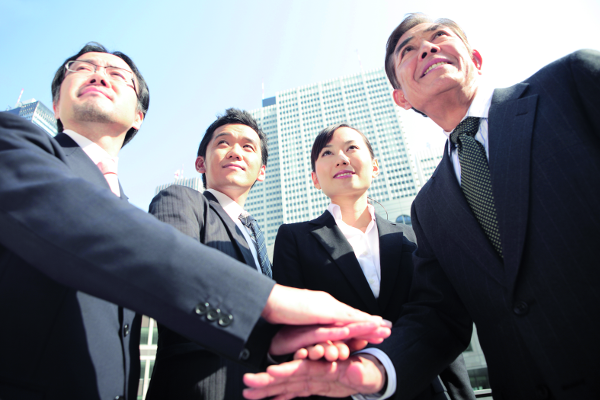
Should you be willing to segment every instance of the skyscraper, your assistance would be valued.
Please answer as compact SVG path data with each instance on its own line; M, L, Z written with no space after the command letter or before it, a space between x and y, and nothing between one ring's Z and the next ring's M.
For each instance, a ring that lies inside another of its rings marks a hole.
M311 171L310 154L314 138L326 126L337 123L346 122L360 130L369 138L380 167L380 175L374 180L368 195L382 204L384 208L376 206L377 212L394 221L400 214L410 214L410 205L422 184L415 159L408 148L399 110L392 98L392 89L383 70L379 69L296 88L277 93L274 97L263 100L263 107L251 112L267 136L269 143L269 156L266 182L256 182L244 206L259 222L264 231L268 246L273 244L279 226L284 223L310 220L320 215L326 208L329 202L327 197L314 188L310 175Z
M42 103L33 99L17 103L15 108L7 110L7 112L20 116L34 123L46 131L49 135L54 136L58 133L57 128L56 120L54 116L54 112L47 107Z

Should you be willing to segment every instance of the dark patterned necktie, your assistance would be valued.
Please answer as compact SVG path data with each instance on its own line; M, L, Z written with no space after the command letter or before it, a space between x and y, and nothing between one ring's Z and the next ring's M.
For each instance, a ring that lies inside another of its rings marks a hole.
M498 254L503 257L496 209L492 189L490 172L485 149L474 137L479 128L480 118L474 117L466 117L455 129L450 135L450 139L457 147L461 170L461 187L469 205L480 225Z
M240 214L239 218L243 224L248 230L258 255L258 259L262 273L266 276L270 278L272 277L272 272L271 263L268 256L266 245L263 234L256 220L250 215Z

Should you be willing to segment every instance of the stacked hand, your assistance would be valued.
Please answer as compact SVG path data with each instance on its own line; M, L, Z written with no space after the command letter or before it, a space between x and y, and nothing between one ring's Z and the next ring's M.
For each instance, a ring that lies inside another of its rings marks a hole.
M244 396L249 399L257 399L273 396L278 400L309 396L314 394L333 397L345 397L358 393L374 393L380 391L385 382L385 371L375 357L367 354L349 356L351 352L364 348L367 343L380 343L391 334L391 323L379 317L367 314L339 302L327 293L295 289L276 284L261 315L271 323L286 324L274 338L271 345L270 354L279 355L294 353L294 361L268 367L266 372L257 374L245 374L244 381L249 388L244 390Z

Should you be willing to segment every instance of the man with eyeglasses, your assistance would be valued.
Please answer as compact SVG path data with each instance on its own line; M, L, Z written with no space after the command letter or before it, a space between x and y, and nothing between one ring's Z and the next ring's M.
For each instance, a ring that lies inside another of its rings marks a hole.
M133 310L153 317L176 332L221 355L256 368L264 364L268 352L275 356L290 353L301 347L323 341L355 338L379 341L391 332L387 323L339 303L326 294L283 287L215 249L211 249L131 205L126 200L115 173L119 149L136 134L149 107L149 90L133 61L123 53L110 53L98 43L91 43L63 63L52 82L53 103L60 133L54 139L23 118L0 112L0 341L0 399L136 399L139 374L139 321ZM256 323L262 318L272 324L302 325L280 328L274 325ZM338 322L343 326L320 328L314 324L332 324Z

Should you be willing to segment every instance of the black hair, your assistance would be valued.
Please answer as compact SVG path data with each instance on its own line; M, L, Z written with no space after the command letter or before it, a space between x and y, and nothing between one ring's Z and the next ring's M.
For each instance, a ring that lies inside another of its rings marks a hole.
M217 115L217 119L208 127L200 143L197 155L206 159L206 153L209 142L211 141L215 131L220 127L229 124L239 124L247 126L256 132L260 140L260 144L262 165L267 165L268 155L267 137L259 127L258 124L251 114L244 110L233 108L228 108L223 115ZM207 187L206 176L202 173L202 180L205 188Z
M136 90L136 95L138 100L137 105L137 112L142 112L145 117L149 107L149 89L143 77L133 61L128 56L121 52L109 52L102 44L95 42L89 42L76 54L66 59L57 71L51 84L52 98L53 104L57 103L60 97L60 89L65 77L65 65L70 61L78 59L81 55L92 52L105 53L112 54L124 60L135 74L136 80L135 84ZM127 144L137 133L138 129L130 128L126 134L123 145ZM57 119L58 132L62 132L64 128L59 118Z

